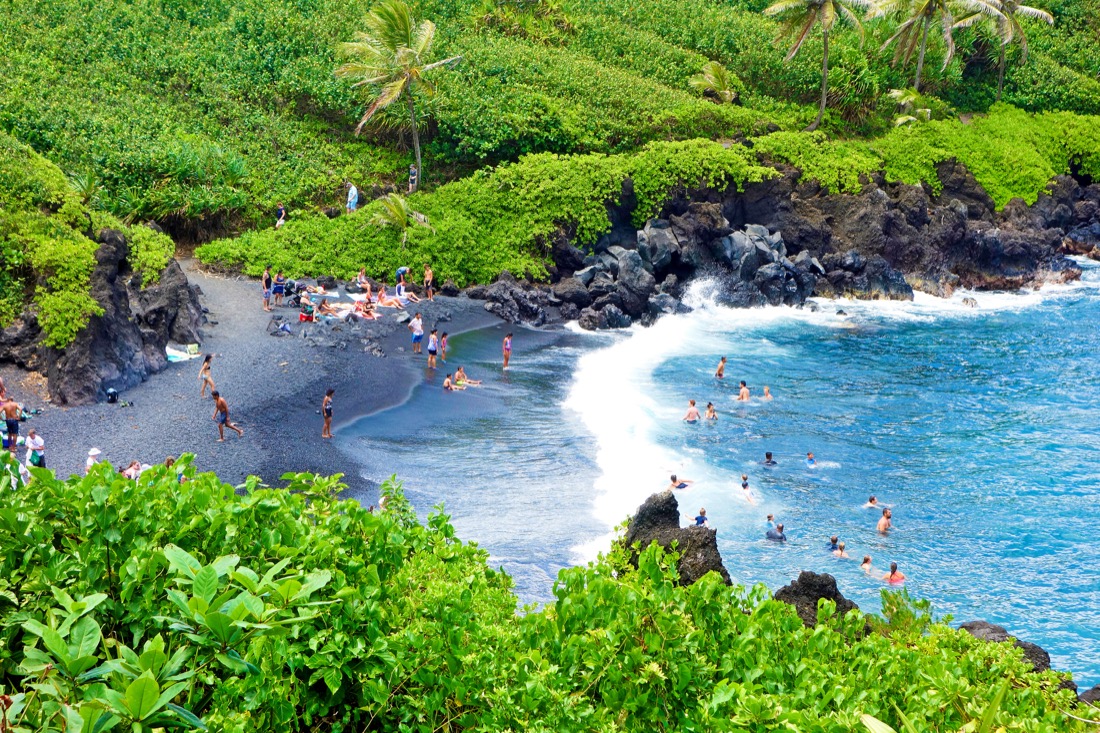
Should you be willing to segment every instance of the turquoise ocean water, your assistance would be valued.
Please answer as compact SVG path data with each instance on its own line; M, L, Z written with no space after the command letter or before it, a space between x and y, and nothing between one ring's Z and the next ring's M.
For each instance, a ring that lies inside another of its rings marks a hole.
M461 362L487 385L458 395L441 392L442 374L429 374L405 404L362 420L339 436L373 480L397 470L420 512L443 502L461 536L478 542L511 574L524 601L548 601L557 570L592 558L609 544L612 529L675 473L696 482L677 496L685 516L706 506L727 568L737 583L781 586L803 569L833 573L843 593L868 610L878 610L880 581L859 571L865 553L880 571L898 561L911 595L931 599L936 613L991 620L1050 651L1055 667L1073 671L1081 683L1100 683L1100 544L1095 539L1100 512L1100 269L1087 263L1082 283L1017 294L975 294L979 307L920 295L911 303L821 302L819 311L786 309L733 310L711 305L706 282L693 287L694 312L616 335L566 332L556 339L517 331L515 368L503 376L499 369L499 338L496 329L456 337L450 367ZM716 404L717 422L691 426L680 422L689 398ZM885 538L873 531L879 512L861 507L871 493L893 507L895 529ZM790 541L783 547L763 540L766 513L785 523ZM834 559L825 549L832 533L845 540L851 560ZM735 402L738 379L747 380L754 397L748 404ZM721 355L729 357L725 381L713 379ZM762 467L763 452L772 450L779 466ZM742 473L749 475L751 502L740 488ZM814 451L818 466L806 467L805 452ZM758 399L765 384L776 399Z

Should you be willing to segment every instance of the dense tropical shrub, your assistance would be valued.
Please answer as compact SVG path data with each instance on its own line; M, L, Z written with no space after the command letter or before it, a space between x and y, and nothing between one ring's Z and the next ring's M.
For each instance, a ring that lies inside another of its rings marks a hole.
M364 265L375 277L383 277L399 266L430 262L439 279L453 278L459 285L490 281L503 270L544 276L551 235L560 228L570 229L580 243L590 243L610 228L605 205L618 201L624 180L631 177L638 204L635 214L639 225L660 210L670 190L678 186L741 185L775 174L772 170L756 164L750 152L741 146L726 147L703 139L683 142L651 143L636 154L561 156L547 153L523 157L519 162L485 170L427 193L415 193L408 198L411 208L428 216L433 229L411 228L404 247L397 232L371 223L380 202L373 202L354 214L331 220L321 216L302 217L277 230L254 231L235 239L220 240L200 247L196 254L202 261L258 274L269 264L293 276L330 274L349 279Z
M240 493L211 474L197 474L186 457L173 467L157 466L131 482L105 465L65 483L35 468L33 486L10 490L10 458L0 455L0 489L6 497L0 517L0 693L9 696L1 716L16 731L134 731L206 727L213 731L466 731L858 730L861 713L900 727L902 714L920 730L969 730L988 717L987 730L1068 731L1089 729L1066 715L1076 703L1054 673L1033 674L1014 645L990 645L936 622L904 596L885 596L886 618L867 621L857 611L840 618L830 602L821 603L818 628L806 629L790 606L771 600L766 590L724 586L714 573L689 588L679 586L674 557L652 546L630 567L621 548L591 565L560 572L552 605L518 614L509 576L487 567L488 553L459 539L440 509L420 524L395 483L385 483L386 510L375 514L335 497L338 479L288 473L286 489L267 489L251 478Z
M91 316L103 312L89 292L91 274L96 264L95 255L98 245L91 237L98 229L109 226L122 230L132 243L131 268L143 274L146 283L154 282L174 252L174 245L169 237L145 227L128 228L108 215L88 210L61 171L27 146L0 131L0 327L6 326L29 306L33 308L44 331L46 345L63 348L82 330Z

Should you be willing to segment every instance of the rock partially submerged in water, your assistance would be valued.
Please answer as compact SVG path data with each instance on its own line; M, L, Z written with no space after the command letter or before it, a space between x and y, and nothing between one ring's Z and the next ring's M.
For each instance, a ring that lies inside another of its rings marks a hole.
M856 604L842 595L838 589L834 576L827 574L820 574L810 571L802 571L797 579L774 594L774 599L793 606L804 625L811 628L816 626L818 602L823 598L835 602L837 615L842 616L852 610L860 610Z
M680 557L677 567L681 585L690 585L710 572L717 572L726 584L731 584L731 579L722 562L716 541L716 530L701 526L681 527L678 503L671 489L651 496L640 506L631 520L622 541L626 547L644 549L655 542L667 550L675 543ZM637 552L632 555L632 562L637 562Z
M1025 658L1030 664L1034 672L1039 673L1051 670L1051 662L1049 654L1039 645L1019 639L1011 634L1003 627L984 620L977 620L960 624L959 629L968 632L976 638L993 643L1011 642L1017 647L1021 649ZM1068 678L1061 681L1060 687L1076 691L1078 685Z

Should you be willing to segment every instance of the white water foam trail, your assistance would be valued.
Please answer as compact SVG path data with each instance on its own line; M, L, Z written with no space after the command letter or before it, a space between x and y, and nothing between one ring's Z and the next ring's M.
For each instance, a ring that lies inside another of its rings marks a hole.
M656 390L653 374L666 359L683 353L703 357L701 369L713 370L722 354L739 353L750 357L783 357L784 350L753 331L782 322L802 322L829 329L871 327L884 322L927 322L946 317L978 317L991 312L1034 307L1047 299L1072 296L1084 290L1100 292L1100 266L1083 259L1084 277L1077 283L1047 286L1040 290L1002 293L958 291L948 299L917 293L913 301L816 300L818 311L777 306L753 309L735 309L717 305L713 296L716 282L704 280L693 283L683 301L695 310L688 314L667 315L649 327L634 326L610 346L586 354L578 361L571 390L562 407L575 412L597 443L596 461L601 473L593 485L593 513L608 528L607 534L573 548L577 562L588 562L607 549L615 535L612 529L623 521L650 495L666 486L670 473L740 494L739 478L709 464L703 451L685 446L678 450L660 446L656 438L662 425L677 424L686 410L686 404L660 404L651 396ZM779 505L756 493L757 506L744 505L753 512L782 511ZM679 495L683 510L692 511L690 488ZM963 302L966 298L977 300L977 308Z

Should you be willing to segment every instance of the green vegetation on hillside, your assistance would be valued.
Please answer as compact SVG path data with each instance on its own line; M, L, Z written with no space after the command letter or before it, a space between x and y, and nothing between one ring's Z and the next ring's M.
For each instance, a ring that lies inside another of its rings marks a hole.
M61 482L36 468L33 488L9 491L8 465L0 466L0 489L8 499L0 515L0 693L12 697L4 715L15 731L151 731L205 726L212 731L618 731L858 731L863 713L902 729L902 715L919 730L972 730L986 717L986 730L1067 731L1092 729L1065 716L1076 704L1052 672L1032 674L1018 647L988 644L936 622L903 595L885 596L888 620L836 615L833 603L822 602L819 627L807 630L790 606L771 600L765 590L724 587L716 573L687 588L679 586L673 558L655 546L643 551L635 571L619 550L593 564L560 572L552 605L518 615L509 576L487 567L488 553L458 539L440 510L419 524L397 486L386 484L387 510L376 514L334 498L337 480L293 474L288 490L265 490L249 479L243 497L211 474L197 474L186 458L174 468L156 467L132 482L103 464L89 476Z
M36 313L48 346L64 347L82 330L91 316L101 314L102 310L89 291L91 274L96 265L95 254L98 246L92 237L103 227L123 230L131 244L130 266L150 283L157 278L175 251L171 239L146 227L127 228L108 214L91 210L61 170L25 145L0 131L0 328L7 326L29 306Z
M549 241L555 230L568 231L579 244L591 244L611 227L605 204L618 203L622 182L631 177L638 202L635 225L658 213L669 192L680 186L741 185L775 175L763 159L792 164L833 192L859 193L862 178L883 170L888 180L915 184L925 182L938 191L937 164L954 158L966 165L1000 207L1016 196L1032 204L1053 176L1073 171L1100 179L1100 118L1061 113L1033 115L1003 104L967 124L956 121L935 121L897 128L869 141L829 141L823 133L779 132L753 138L753 148L700 141L653 143L635 154L570 156L534 155L410 197L410 206L428 216L433 229L409 229L408 245L400 243L400 233L374 225L371 214L383 206L374 201L358 214L331 219L318 215L292 220L280 230L268 229L210 243L196 250L201 261L258 275L268 263L296 277L324 275L351 278L363 265L377 278L402 265L430 262L439 278L453 278L459 285L489 281L502 270L542 276L549 261Z

